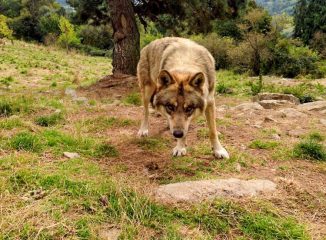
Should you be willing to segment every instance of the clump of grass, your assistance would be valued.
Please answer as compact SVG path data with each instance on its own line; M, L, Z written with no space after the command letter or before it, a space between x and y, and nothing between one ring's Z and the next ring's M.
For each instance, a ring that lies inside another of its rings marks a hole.
M321 142L325 140L325 137L321 134L318 132L313 132L308 136L309 138L309 139L314 141Z
M279 144L278 142L272 141L265 141L259 140L255 140L251 142L249 146L250 148L259 149L272 149L278 146Z
M10 88L9 87L12 82L14 82L14 78L11 76L7 77L5 77L1 79L0 78L0 83L3 84L6 88Z
M304 140L296 145L295 145L293 153L294 153L294 156L299 158L306 159L317 160L326 161L326 150L324 146L324 145L321 144L314 140L308 139L309 140Z
M217 84L216 87L216 92L222 94L229 94L233 93L233 90L229 87L223 82L221 82Z
M119 154L118 150L112 145L108 143L103 143L105 144L100 144L96 149L95 153L93 154L97 157L117 157Z
M17 127L20 127L24 125L22 121L18 118L14 117L16 118L11 117L13 118L7 118L1 121L0 122L0 129L4 129L9 130L13 129Z
M254 96L258 94L262 91L263 87L263 78L261 74L260 73L257 83L255 83L252 81L249 83L251 90L252 95Z
M141 101L140 94L138 93L132 93L130 94L126 97L123 99L123 103L127 104L128 105L134 105L139 106L141 105Z
M157 150L161 150L165 148L167 144L166 140L165 140L161 138L150 138L146 137L148 138L142 138L134 140L133 142L141 148L145 150L150 150L152 151Z
M57 124L62 120L63 120L63 117L61 113L53 113L53 114L45 116L40 116L35 119L35 123L40 126L46 127L53 126Z
M300 101L300 103L306 103L315 101L315 96L309 91L310 87L305 84L301 84L299 85L286 87L281 91L286 94L291 94L297 97Z
M39 137L36 135L29 132L21 132L14 136L10 141L10 146L15 149L17 150L21 150L33 152L39 152L42 148L41 142Z
M0 99L0 116L3 117L7 117L13 114L13 110L14 111L10 103L5 101L1 101Z

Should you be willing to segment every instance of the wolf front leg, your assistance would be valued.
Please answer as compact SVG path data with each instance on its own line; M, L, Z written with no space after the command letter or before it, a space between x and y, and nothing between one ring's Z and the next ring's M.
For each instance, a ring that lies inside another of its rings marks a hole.
M150 99L154 91L153 88L152 88L148 86L144 86L144 87L142 90L143 109L143 117L141 123L140 130L139 128L138 135L140 137L144 137L148 136L148 129L149 107Z
M184 137L180 138L177 138L177 145L173 150L173 156L182 156L186 155L186 138Z
M223 147L222 146L218 138L216 127L215 116L215 102L214 100L210 102L208 102L207 107L205 111L206 118L209 130L209 135L211 143L213 149L213 153L216 158L222 158L229 159L229 155L225 148Z

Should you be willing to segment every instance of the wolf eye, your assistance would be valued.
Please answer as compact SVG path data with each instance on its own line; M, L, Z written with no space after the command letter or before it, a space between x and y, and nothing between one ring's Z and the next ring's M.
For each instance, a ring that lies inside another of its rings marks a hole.
M168 104L165 106L168 111L174 111L175 107L175 106L171 104Z
M194 108L193 106L189 106L185 109L186 113L187 113L191 114L193 112Z

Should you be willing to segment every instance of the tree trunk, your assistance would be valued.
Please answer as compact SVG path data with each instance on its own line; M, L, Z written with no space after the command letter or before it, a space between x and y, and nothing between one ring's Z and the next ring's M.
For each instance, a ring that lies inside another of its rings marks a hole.
M113 56L113 75L125 74L136 75L137 64L139 59L140 51L140 37L136 22L133 6L130 0L108 0L112 25L114 33L113 34L114 45Z

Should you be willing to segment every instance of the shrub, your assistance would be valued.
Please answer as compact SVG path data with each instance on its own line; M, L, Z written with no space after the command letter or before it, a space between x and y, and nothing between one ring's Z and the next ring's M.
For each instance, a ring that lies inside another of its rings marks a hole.
M50 35L52 39L54 36L58 36L60 33L60 26L59 28L60 22L60 17L58 14L54 13L51 14L42 16L39 21L38 26L42 34L44 43L46 41L48 42L50 37Z
M74 29L74 27L69 21L69 20L62 16L61 15L59 22L59 26L61 33L58 39L58 44L66 48L66 50L69 50L70 47L80 44L80 40L78 39Z
M63 118L61 114L59 113L55 113L47 116L41 116L36 118L35 121L36 124L45 127L52 126L60 122Z
M149 23L146 28L146 32L142 25L140 25L140 45L141 49L147 45L151 42L155 40L163 37L162 33L160 33L153 22L149 22Z
M7 17L3 15L0 14L0 39L5 38L12 39L12 37L13 31L8 27L7 22Z
M228 66L230 61L228 55L228 51L232 48L234 48L234 44L232 39L230 38L224 37L220 37L215 33L211 33L205 36L201 35L199 35L193 36L191 39L207 48L214 58L215 60L215 65L216 69L225 68L229 67Z
M41 146L40 139L35 135L31 133L27 132L21 132L16 135L11 139L10 144L11 147L17 150L22 150L34 152L37 152L41 150Z
M304 159L309 159L326 161L326 150L323 144L317 142L316 140L308 139L309 140L305 140L297 144L294 149L294 156L297 157Z
M81 44L91 46L98 49L111 49L113 48L112 29L109 25L91 26L93 25L82 25L79 30L78 32L78 36L81 40Z
M274 65L273 67L276 74L282 75L285 77L289 77L293 78L299 75L304 75L311 74L315 77L319 77L321 73L319 73L317 63L318 58L318 54L313 51L307 47L298 45L300 46L295 45L295 43L285 39L281 39L276 45L273 53Z

